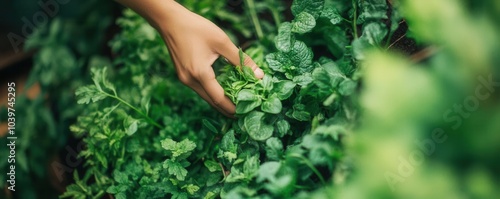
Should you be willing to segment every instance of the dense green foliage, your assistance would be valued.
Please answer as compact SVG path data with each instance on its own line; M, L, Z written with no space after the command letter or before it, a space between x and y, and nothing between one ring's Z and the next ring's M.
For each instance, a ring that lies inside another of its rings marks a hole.
M19 146L19 179L35 175L37 180L47 174L35 163L48 164L47 154L57 151L63 144L68 127L85 145L79 156L84 159L84 172L74 172L75 183L68 186L61 198L101 198L111 194L115 198L437 198L494 198L499 195L500 175L498 120L499 114L500 60L497 55L500 49L500 27L497 22L500 11L499 1L447 0L392 1L380 0L295 0L288 9L284 2L271 0L244 0L241 5L232 5L233 1L186 0L179 3L220 25L266 73L263 79L256 79L250 69L242 64L231 66L217 62L214 67L227 96L236 104L236 119L226 118L212 108L194 92L179 82L165 45L160 36L138 15L127 8L116 22L120 30L109 43L114 55L111 62L99 55L97 48L102 38L97 34L86 34L90 31L102 32L110 22L103 12L76 21L54 20L49 27L41 30L28 41L27 46L41 49L35 54L35 67L30 79L39 83L49 99L40 97L34 100L19 98L15 105L29 108L18 114L24 143ZM389 51L408 36L418 43L419 53L408 56ZM43 128L45 141L32 144L41 138L29 134ZM25 190L40 181L19 180ZM409 32L399 26L403 21L409 25ZM45 101L60 101L46 108ZM75 23L85 24L82 31L76 28ZM32 190L21 197L35 197ZM70 39L79 34L82 40ZM284 20L288 12L292 17Z
M88 170L84 177L69 187L64 196L79 197L101 195L107 192L119 198L132 197L171 197L175 198L200 197L213 198L219 196L226 198L247 197L288 197L313 191L333 181L343 182L350 168L344 153L343 138L347 136L356 122L355 93L358 84L355 76L357 67L350 44L360 36L368 42L353 49L359 50L379 44L389 32L382 22L388 16L364 16L363 22L354 20L359 17L353 14L377 4L377 11L385 13L388 7L384 1L376 1L361 5L354 5L349 2L326 2L319 0L296 0L292 5L293 21L281 23L272 46L265 46L266 42L248 49L247 53L267 73L262 80L257 80L247 66L225 66L218 78L229 96L236 104L237 120L223 118L191 91L178 82L161 39L140 17L128 10L118 22L123 30L110 44L115 52L120 55L114 62L121 67L93 68L92 73L93 84L79 88L76 92L79 104L88 104L88 111L78 119L78 123L71 128L78 136L82 136L88 147L80 154L85 157ZM329 50L316 54L312 53L314 48ZM365 32L356 36L358 26Z

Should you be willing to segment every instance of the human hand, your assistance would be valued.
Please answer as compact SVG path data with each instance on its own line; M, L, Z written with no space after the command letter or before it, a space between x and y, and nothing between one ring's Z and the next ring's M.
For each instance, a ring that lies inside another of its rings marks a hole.
M172 59L175 65L177 73L180 81L191 88L216 109L228 116L232 116L235 112L235 106L225 94L223 89L217 81L212 65L220 56L225 57L232 65L239 65L239 50L222 30L210 21L196 14L177 4L178 7L172 15L173 17L168 18L165 22L159 25L159 30L167 45ZM257 78L262 78L264 74L251 58L245 55L244 64L252 68Z

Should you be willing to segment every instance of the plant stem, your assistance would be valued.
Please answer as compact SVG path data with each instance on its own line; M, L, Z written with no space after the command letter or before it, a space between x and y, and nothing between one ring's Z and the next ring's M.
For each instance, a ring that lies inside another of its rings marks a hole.
M246 3L252 19L253 24L255 28L257 36L259 40L262 40L263 36L263 32L261 27L260 22L258 19L258 18L254 2L254 0L245 0Z
M156 122L151 118L141 111L127 102L122 99L116 95L112 95L105 92L104 92L106 95L119 101L119 102L124 104L138 113L143 117L151 124L157 127L158 128L163 129L163 127L159 124Z
M357 5L356 0L352 0L352 4L354 11L352 23L353 33L355 39L358 39L357 22L357 9L358 9Z
M273 19L275 22L276 27L279 27L281 23L280 18L280 14L278 10L276 9L271 8L271 12L273 17Z

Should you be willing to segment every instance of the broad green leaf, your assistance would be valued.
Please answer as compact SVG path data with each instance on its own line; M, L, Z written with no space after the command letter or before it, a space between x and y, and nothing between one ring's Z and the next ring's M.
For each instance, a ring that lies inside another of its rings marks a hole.
M293 47L291 50L288 54L291 61L292 61L293 65L297 66L302 73L307 72L309 72L312 68L312 63L313 53L312 51L304 42L300 41L295 41Z
M290 125L287 120L281 119L283 120L279 120L276 124L278 132L280 136L281 137L282 137L286 134L287 134L290 129Z
M244 101L238 102L238 104L236 106L236 113L239 114L245 114L253 110L257 107L261 105L262 104L262 100L260 98L255 101Z
M362 37L366 38L369 44L379 46L385 37L388 32L386 25L380 22L373 22L366 24L363 28L363 32Z
M260 183L266 180L274 181L276 179L276 175L278 172L281 166L281 163L279 162L273 161L269 161L264 163L260 166L259 171L257 178L257 182Z
M281 24L278 31L278 35L275 37L274 42L277 49L283 52L289 52L292 48L294 41L292 33L291 34L292 24L289 22L285 22Z
M293 92L296 85L296 84L291 81L287 80L282 80L274 84L273 88L272 93L275 93L280 100L284 100L289 98Z
M273 114L277 114L281 112L282 108L282 104L280 100L276 95L277 94L273 94L266 100L262 103L261 107L262 111Z
M245 174L245 178L246 178L249 180L253 178L257 173L259 169L260 161L258 155L254 155L246 159L243 165L243 173Z
M266 155L268 159L272 160L276 160L276 161L280 160L283 153L283 146L282 141L275 137L272 137L266 140L266 146L265 151L266 149Z
M242 66L243 78L244 76L245 80L252 82L256 82L258 80L255 76L255 74L253 70L248 66Z
M283 53L277 52L275 53L273 53L266 55L266 61L271 69L274 71L279 72L285 72L286 67L290 66L291 64L291 62L288 57L286 57Z
M204 165L207 167L210 172L220 171L221 169L220 165L216 162L211 160L206 160L205 162L204 160Z
M260 98L259 97L255 92L254 90L246 89L242 89L238 94L237 98L238 102L245 101L256 101Z
M321 13L320 17L325 18L329 20L331 24L336 25L341 23L343 19L342 17L335 8L329 7L324 7L324 8Z
M307 73L297 76L295 76L292 81L297 84L303 87L307 86L309 84L313 81L313 76L312 78L311 73Z
M260 82L264 90L265 91L269 91L273 89L273 81L271 76L266 74Z
M342 81L339 86L339 93L342 95L346 96L350 95L355 91L356 87L356 82L352 80L348 79Z
M126 130L127 135L131 136L132 135L137 131L138 127L138 121L136 120L134 121L133 121L131 125L127 128L127 132Z
M292 23L292 27L291 31L296 33L303 34L311 31L316 25L316 21L314 17L310 14L306 12L301 12L294 20Z
M255 140L262 141L267 139L272 136L273 130L274 130L273 126L266 124L264 120L265 113L257 111L251 111L244 119L244 125L246 130L251 138Z
M238 147L235 136L234 137L234 132L235 131L231 130L225 134L222 138L221 143L221 149L227 151L236 152L236 151Z
M324 0L294 0L292 4L291 9L292 13L297 17L301 12L307 12L309 13L316 18L320 15L324 5Z

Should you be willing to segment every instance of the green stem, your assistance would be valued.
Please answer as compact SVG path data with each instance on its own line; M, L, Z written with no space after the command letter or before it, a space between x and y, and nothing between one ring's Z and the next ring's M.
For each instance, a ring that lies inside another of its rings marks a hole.
M258 19L258 18L254 2L254 0L245 0L246 3L252 19L252 21L254 25L258 39L261 40L262 40L263 36L263 32L261 27L260 22Z
M320 170L317 170L314 166L309 160L304 157L300 155L292 154L291 156L296 158L302 160L302 162L308 166L318 177L320 180L322 184L324 184L326 183L323 177L319 171Z
M358 39L357 22L357 9L358 9L357 5L356 0L352 0L352 4L354 11L352 25L354 37L356 39Z
M274 9L271 9L271 11L273 19L275 22L276 27L279 27L281 23L280 16L280 12L279 14L278 10Z
M163 128L160 124L156 122L151 118L141 111L127 102L116 95L112 95L105 92L104 92L106 95L119 101L119 102L124 104L135 111L143 117L151 124L157 127L158 128L163 129Z

